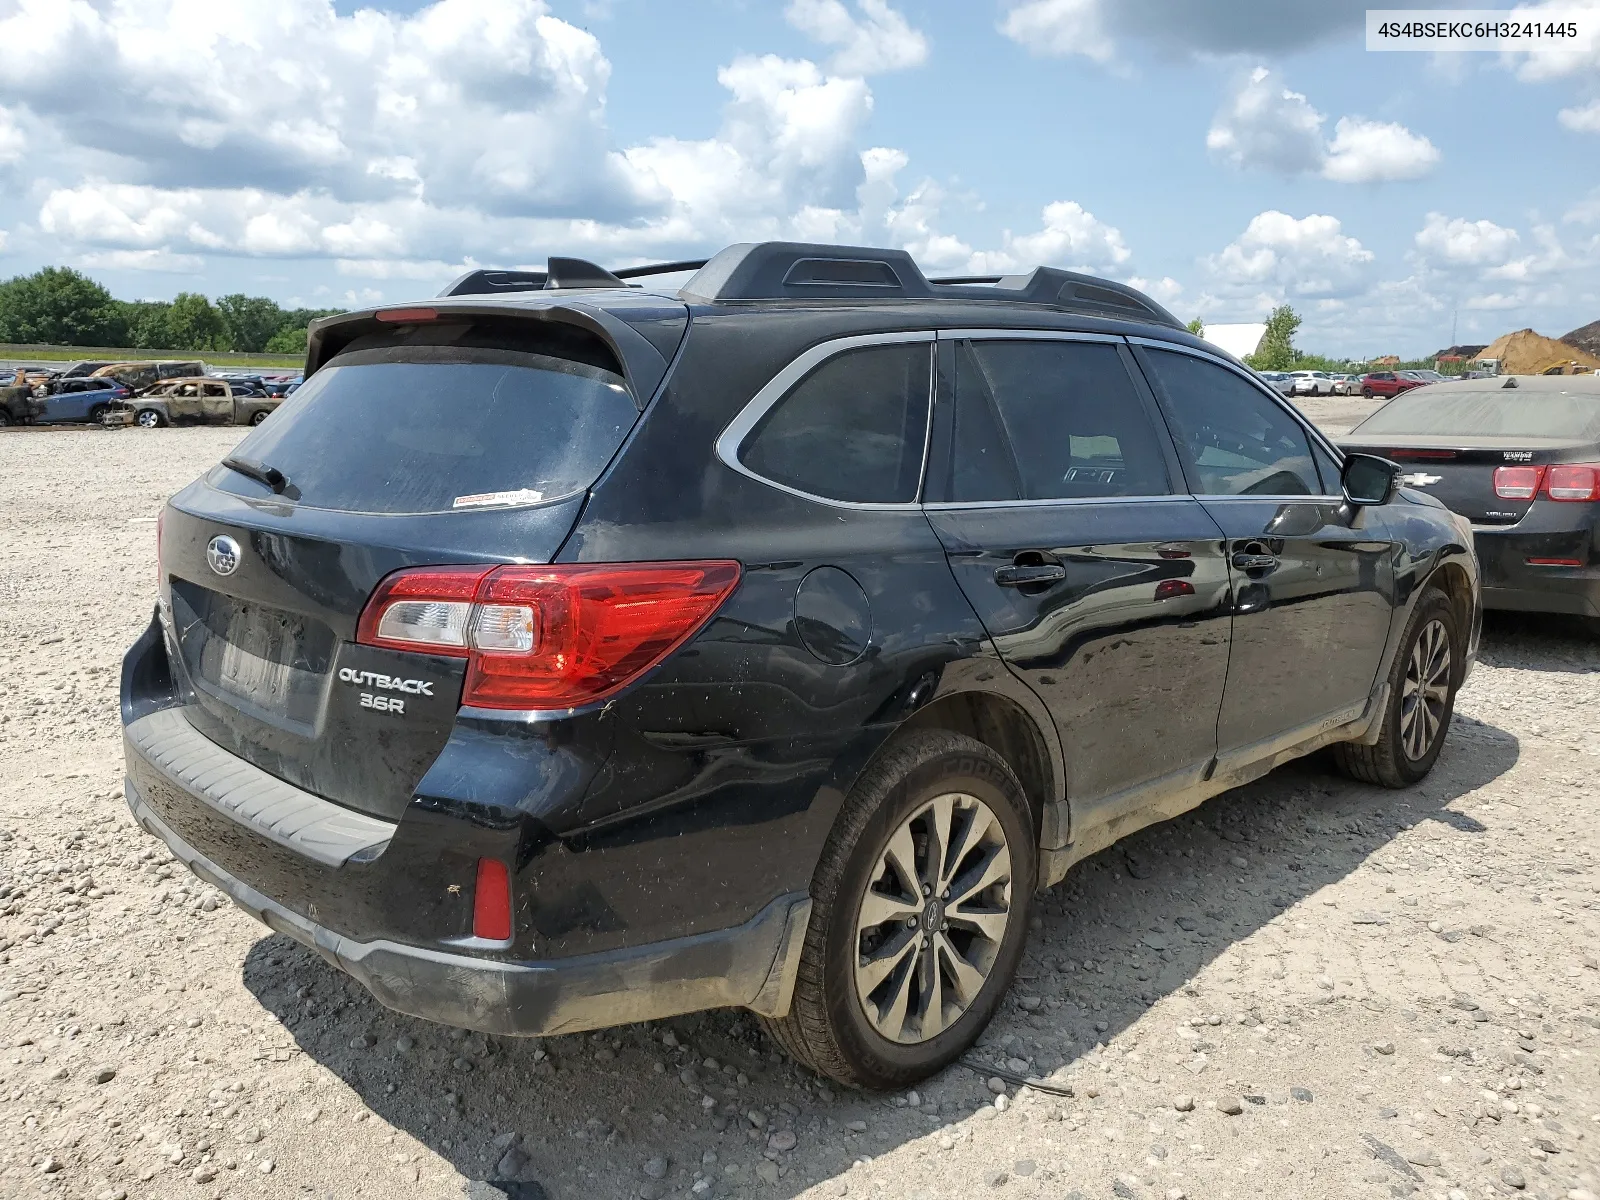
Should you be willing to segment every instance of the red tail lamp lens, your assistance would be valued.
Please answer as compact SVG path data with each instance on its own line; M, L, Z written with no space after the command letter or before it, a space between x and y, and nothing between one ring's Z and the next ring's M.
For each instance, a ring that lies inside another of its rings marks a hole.
M474 896L473 933L476 938L495 941L508 941L512 935L512 924L509 874L505 863L492 859L482 858L478 860Z
M1502 499L1532 499L1537 495L1545 472L1543 466L1503 466L1496 469L1494 476L1494 488L1496 496Z
M1561 464L1548 466L1545 482L1545 491L1550 499L1560 501L1589 501L1600 499L1600 467L1592 464Z
M469 659L461 703L484 708L549 711L574 708L604 699L647 672L701 628L738 584L740 566L734 561L430 568L402 571L383 580L369 601L358 625L358 641L365 644Z
M377 311L374 315L377 321L389 323L411 323L430 322L436 320L438 316L437 310L430 308L397 308Z

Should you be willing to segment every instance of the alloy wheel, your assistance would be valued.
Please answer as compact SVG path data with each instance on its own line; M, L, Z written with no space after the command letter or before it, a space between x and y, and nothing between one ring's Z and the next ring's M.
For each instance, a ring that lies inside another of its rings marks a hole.
M138 425L143 428L150 429L158 427L160 423L159 415L153 410L144 410L138 414L136 420Z
M856 910L854 987L868 1023L887 1040L902 1044L925 1043L956 1023L978 998L1000 952L1011 916L1012 885L1010 852L1000 820L984 802L966 793L947 793L933 798L900 823L880 854Z
M1401 742L1407 756L1413 761L1422 760L1431 748L1442 727L1449 696L1451 657L1449 634L1442 621L1435 619L1427 623L1414 643L1402 686L1400 724Z

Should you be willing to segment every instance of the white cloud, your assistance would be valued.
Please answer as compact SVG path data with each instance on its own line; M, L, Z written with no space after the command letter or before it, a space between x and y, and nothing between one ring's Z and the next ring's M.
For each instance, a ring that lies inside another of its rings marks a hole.
M1359 30L1367 0L1320 0L1316 4L1287 4L1278 0L1014 0L1000 23L1000 31L1036 54L1064 57L1079 55L1104 63L1118 57L1120 43L1132 40L1154 45L1170 54L1187 57L1248 52L1281 52L1305 48L1337 32Z
M1339 120L1321 172L1324 178L1334 182L1357 183L1409 180L1419 178L1430 172L1440 159L1440 152L1426 137L1413 133L1397 123L1375 122L1356 117L1344 117Z
M1558 114L1558 120L1563 127L1575 132L1600 133L1600 100L1596 100L1581 108L1574 107L1562 109Z
M1520 236L1516 230L1498 225L1488 220L1469 221L1463 218L1447 218L1439 212L1429 212L1423 227L1414 237L1414 243L1427 261L1440 266L1477 268L1498 266L1507 262L1520 246Z
M1000 32L1036 54L1061 57L1080 55L1098 62L1107 62L1114 56L1115 44L1108 30L1101 0L1030 0L1010 10L1000 22Z
M1215 116L1206 138L1209 151L1234 167L1265 169L1288 175L1316 172L1332 182L1363 183L1416 179L1430 172L1441 156L1430 140L1397 124L1349 116L1338 119L1331 143L1324 140L1323 127L1326 119L1303 94L1289 89L1267 68L1258 66L1235 87Z
M1306 96L1284 87L1266 67L1257 67L1235 90L1216 115L1207 136L1207 149L1235 167L1258 167L1291 174L1318 170L1327 156L1322 137L1323 116L1311 106Z
M100 9L80 0L13 0L0 23L0 45L28 49L10 57L0 89L69 143L126 159L139 182L172 187L205 177L286 193L315 188L341 200L379 199L423 189L433 203L465 203L514 214L551 215L582 211L626 217L654 210L663 200L610 149L603 102L611 68L594 37L549 15L543 0L441 0L409 16L366 9L341 18L329 0L126 0ZM92 95L86 93L80 69L85 60L97 63ZM385 166L404 158L411 169L399 178ZM176 91L174 64L182 63L181 88Z
M1074 201L1056 201L1046 206L1042 213L1042 229L1019 236L1005 230L1001 250L975 252L969 259L969 267L973 272L986 273L1026 270L1039 265L1058 266L1088 272L1098 272L1122 265L1131 257L1120 230L1101 221Z
M337 259L335 265L338 274L347 276L383 280L436 281L442 284L482 265L476 259L468 258L459 263L453 264L438 260L415 261L372 259L363 260Z
M1355 238L1345 234L1337 217L1317 213L1298 219L1275 209L1254 216L1241 236L1205 262L1222 291L1268 299L1272 304L1288 298L1314 298L1349 296L1361 290L1374 255Z
M1600 37L1595 37L1585 49L1570 51L1548 50L1506 53L1505 59L1515 67L1520 78L1530 81L1541 81L1570 76L1593 76L1600 68ZM1551 0L1544 4L1515 6L1512 11L1513 19L1542 22L1578 18L1588 29L1600 28L1600 0Z
M841 0L790 0L784 15L790 24L825 45L837 47L828 69L838 74L860 76L918 66L927 59L928 43L924 34L912 27L903 15L884 0L857 0L860 17L854 16Z
M157 249L139 250L111 250L88 253L77 257L76 265L88 270L103 269L132 270L179 274L197 274L204 268L204 259L197 255L177 254Z
M27 141L13 114L4 107L0 105L0 168L21 162Z
M1155 280L1150 280L1136 276L1125 280L1129 285L1143 292L1164 305L1171 305L1184 291L1181 284L1170 277L1165 277Z
M6 247L8 238L8 234L6 230L0 228L0 252L4 251Z

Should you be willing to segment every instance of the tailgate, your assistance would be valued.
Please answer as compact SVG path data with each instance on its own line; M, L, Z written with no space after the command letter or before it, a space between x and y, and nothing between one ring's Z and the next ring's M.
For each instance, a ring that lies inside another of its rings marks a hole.
M420 325L369 323L202 480L175 497L165 514L161 540L162 604L170 655L190 694L191 721L204 735L269 773L328 800L379 816L397 817L451 734L460 703L465 659L356 643L359 615L382 578L404 567L551 561L568 536L594 483L640 415L615 357L599 338L539 322L508 323L472 315Z
M452 731L463 684L464 660L357 645L356 623L367 598L385 574L409 566L506 559L499 550L509 543L527 551L520 560L545 561L561 545L577 516L582 500L505 513L396 519L309 511L269 513L200 484L178 496L165 513L162 534L162 616L175 676L189 703L188 716L199 731L240 757L297 787L351 808L392 819L398 817ZM224 576L211 563L232 556L238 564Z

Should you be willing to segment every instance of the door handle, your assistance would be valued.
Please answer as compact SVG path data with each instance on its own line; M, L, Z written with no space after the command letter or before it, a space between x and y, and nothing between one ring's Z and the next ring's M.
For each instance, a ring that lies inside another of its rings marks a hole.
M1056 583L1066 579L1066 571L1064 566L1058 563L1043 563L1002 567L995 570L994 578L997 585L1007 587L1024 587Z
M1241 551L1234 554L1231 560L1233 566L1237 569L1243 571L1271 571L1279 565L1279 559L1272 554L1250 553Z

